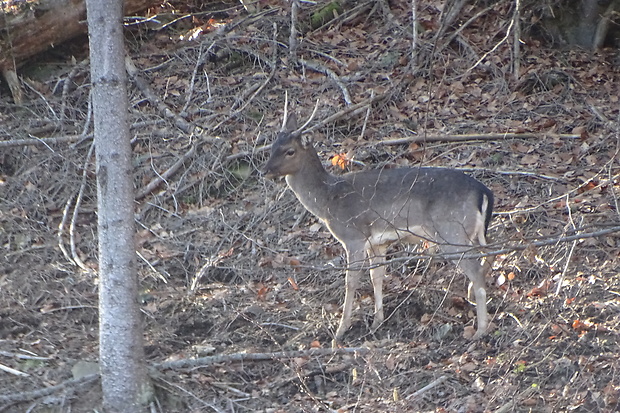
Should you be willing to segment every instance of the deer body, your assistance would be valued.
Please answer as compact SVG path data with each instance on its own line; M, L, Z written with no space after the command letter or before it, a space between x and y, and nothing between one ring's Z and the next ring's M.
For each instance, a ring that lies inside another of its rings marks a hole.
M414 243L422 239L435 243L445 253L469 253L473 247L485 245L485 233L492 214L493 196L490 190L478 181L456 170L437 168L412 168L378 169L335 176L326 171L310 141L290 132L296 128L294 117L285 131L280 133L273 145L271 156L264 169L266 176L286 176L286 182L306 209L320 219L344 247L347 257L347 266L343 312L335 337L339 340L350 326L354 298L365 263L369 261L375 301L373 330L383 323L382 286L385 270L383 264L387 247L394 242ZM485 275L489 264L481 265L476 259L459 259L454 261L470 279L476 299L478 328L474 338L478 338L485 333L488 323L486 304Z

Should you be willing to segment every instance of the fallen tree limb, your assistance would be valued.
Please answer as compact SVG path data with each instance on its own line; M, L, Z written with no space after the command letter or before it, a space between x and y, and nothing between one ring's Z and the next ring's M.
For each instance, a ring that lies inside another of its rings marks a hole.
M364 348L352 348L322 349L314 349L295 351L287 351L267 353L238 353L204 357L195 359L186 359L152 364L151 367L158 370L191 368L212 366L216 364L227 363L255 361L265 361L303 357L331 356L336 355L368 352L371 350ZM67 388L73 387L92 382L100 378L100 374L91 374L75 379L71 379L56 385L32 391L4 394L0 395L0 403L14 403L27 401L50 395Z
M547 136L569 139L577 139L581 137L580 135L572 134L549 134L542 132L544 133L500 133L451 135L418 135L409 137L386 140L380 141L376 143L377 146L384 145L396 145L409 143L430 142L454 142L480 140L522 139L540 138Z
M82 139L92 139L94 134L88 134L86 135L73 135L63 136L52 138L41 138L21 139L17 139L4 141L0 141L0 148L5 147L25 146L34 145L40 145L47 146L50 144L66 143L70 143L78 141Z
M38 390L14 393L0 395L0 403L14 403L27 401L50 395L67 388L74 388L78 386L92 382L100 378L100 374L92 374L90 375L84 376L77 379L71 379L54 386L46 387Z
M154 190L163 182L175 173L185 162L193 157L196 152L196 145L192 145L192 147L176 162L162 174L157 174L155 178L144 187L136 194L135 199L139 200L151 193Z
M157 369L176 369L202 367L210 366L215 364L235 362L258 361L266 361L280 359L287 359L301 357L307 357L326 356L367 352L371 350L364 348L348 348L326 349L318 348L314 349L295 351L287 351L267 353L239 353L214 356L210 356L194 359L187 359L167 362L154 364L153 367Z
M522 133L504 133L502 134L493 133L489 134L442 135L417 136L387 140L377 142L372 144L379 146L386 145L394 145L418 142L454 142L480 140L521 139L541 138L544 136L550 136L562 138L573 139L581 138L579 135L567 134ZM332 122L349 114L365 110L370 104L369 100L350 106L307 129L304 133L309 133L318 129L328 123ZM268 144L257 148L252 151L246 151L231 155L226 158L226 161L237 159L270 150L272 144ZM545 179L557 179L552 176ZM524 172L520 174L526 175L530 173Z

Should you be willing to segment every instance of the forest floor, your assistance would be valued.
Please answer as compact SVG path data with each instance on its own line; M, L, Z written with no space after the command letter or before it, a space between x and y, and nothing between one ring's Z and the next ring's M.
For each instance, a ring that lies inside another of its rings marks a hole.
M534 38L525 36L515 57L511 1L499 1L485 11L474 1L448 23L442 0L420 1L416 64L412 63L411 1L364 1L339 12L336 20L311 30L307 21L326 3L301 3L296 59L288 53L291 15L286 2L266 1L250 16L238 2L217 5L217 10L201 9L189 1L179 13L198 13L189 18L127 27L128 52L140 75L130 83L130 111L135 159L137 249L147 360L152 364L189 359L195 364L153 370L157 399L153 412L614 412L620 410L620 252L618 194L620 190L620 65L614 52L559 51ZM0 377L0 412L101 412L98 382L66 383L93 370L98 357L96 191L86 38L81 38L39 57L20 69L27 103L14 106L6 86L0 83ZM467 334L476 310L466 299L467 281L452 264L430 259L402 259L428 251L399 248L391 250L384 290L386 322L372 335L372 287L365 278L356 301L353 323L336 352L330 350L344 295L343 250L322 224L306 212L283 181L266 181L259 175L270 143L282 122L285 91L291 112L306 120L319 102L310 135L329 170L338 175L345 156L348 170L397 165L441 166L461 169L485 183L496 194L495 212L489 231L489 251L499 251L487 280L492 332L482 340L472 343Z

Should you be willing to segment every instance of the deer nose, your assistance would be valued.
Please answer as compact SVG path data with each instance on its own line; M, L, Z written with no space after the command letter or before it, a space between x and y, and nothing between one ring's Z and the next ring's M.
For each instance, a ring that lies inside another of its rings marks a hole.
M268 163L259 171L262 177L266 179L272 179L276 177L275 173L272 171Z

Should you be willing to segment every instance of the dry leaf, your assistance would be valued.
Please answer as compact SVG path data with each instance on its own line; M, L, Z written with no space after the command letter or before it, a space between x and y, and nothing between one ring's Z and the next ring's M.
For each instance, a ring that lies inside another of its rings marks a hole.
M265 300L267 292L269 291L269 288L261 283L259 283L259 287L257 291L257 299L258 301L262 301Z
M545 296L549 290L551 286L551 282L548 280L544 280L544 281L540 283L537 287L532 288L528 294L527 293L527 297L538 297Z
M298 285L292 277L288 277L288 280L292 287L295 291L298 291L299 289Z
M539 161L540 157L538 154L526 154L528 155L524 155L521 159L521 163L528 165L536 164Z
M593 189L597 187L599 183L596 181L590 181L586 183L578 188L577 191L580 194Z
M577 319L573 321L572 326L573 329L581 333L584 333L592 329L596 326L595 323L592 322L588 320L583 321L578 319Z
M350 163L350 159L348 158L346 153L339 153L341 154L336 154L333 158L332 156L331 162L333 166L337 166L344 170Z
M463 333L463 337L468 340L471 340L475 334L476 332L476 331L475 327L471 326L465 326L464 329Z

